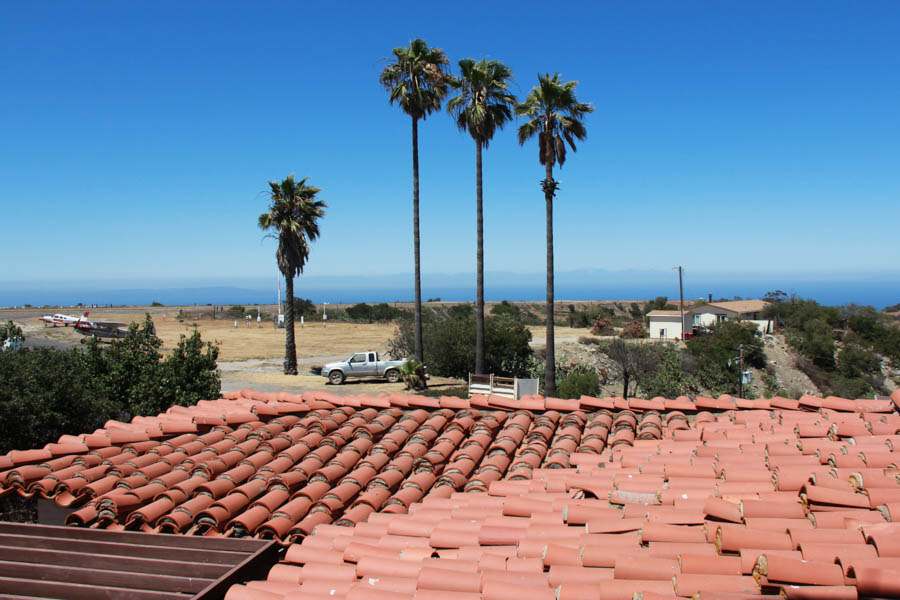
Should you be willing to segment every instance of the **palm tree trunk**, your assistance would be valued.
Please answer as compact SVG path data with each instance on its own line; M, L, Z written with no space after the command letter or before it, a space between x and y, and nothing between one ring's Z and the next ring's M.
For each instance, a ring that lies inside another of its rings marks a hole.
M484 374L484 334L485 330L484 315L484 263L483 240L483 207L482 184L482 144L476 140L476 202L477 224L477 248L476 303L476 341L475 364L475 374Z
M545 396L552 396L556 395L555 378L555 348L554 325L554 269L553 246L553 200L554 190L552 172L552 165L549 160L545 166L546 183L545 188L546 216L546 239L547 265L546 288L546 352L544 392Z
M286 276L286 297L285 320L286 343L284 365L284 373L288 375L298 375L295 341L294 320L294 305L293 282L293 276Z
M424 362L423 351L422 316L421 293L420 254L419 209L419 178L418 155L418 142L417 119L412 117L413 175L414 252L414 282L415 304L415 359L420 362Z

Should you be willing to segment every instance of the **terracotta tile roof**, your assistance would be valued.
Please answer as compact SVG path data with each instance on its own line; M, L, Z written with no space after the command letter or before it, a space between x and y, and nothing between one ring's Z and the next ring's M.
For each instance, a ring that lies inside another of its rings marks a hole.
M630 598L633 591L649 597L689 597L696 592L753 595L781 590L789 597L855 597L856 591L885 596L900 566L900 486L897 477L900 454L900 390L889 401L819 398L746 400L729 396L667 399L590 398L429 398L401 395L341 397L322 392L266 394L245 390L225 398L126 423L111 422L91 434L64 437L42 449L8 453L0 470L0 494L40 495L72 509L69 525L219 536L273 538L287 545L287 555L263 580L232 587L228 597L450 598Z

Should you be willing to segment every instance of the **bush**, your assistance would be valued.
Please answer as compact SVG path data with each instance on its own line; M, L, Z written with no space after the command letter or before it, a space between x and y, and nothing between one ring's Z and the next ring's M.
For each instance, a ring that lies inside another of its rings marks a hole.
M6 324L0 326L0 346L9 338L24 340L24 335L22 329L16 325L13 321L9 320Z
M19 352L0 352L0 446L0 453L10 450L40 447L64 434L76 434L93 431L110 419L127 421L138 415L154 415L174 404L187 405L202 399L214 399L219 396L220 382L216 364L218 349L208 343L204 346L198 332L182 337L174 352L163 360L158 350L161 343L152 333L153 325L148 315L141 325L132 324L125 338L102 346L94 339L89 340L85 350L79 348L67 351L44 348L24 349Z
M100 427L110 418L120 418L122 405L114 401L102 382L94 377L84 352L80 350L61 351L45 347L23 349L17 352L0 352L0 427L0 454L15 449L39 448L47 443L56 441L61 435L91 432Z
M430 309L423 311L423 346L425 363L432 374L450 377L466 378L475 366L475 317L471 305L458 305L447 309ZM532 353L529 344L532 335L525 326L511 318L490 316L485 319L485 372L504 376L522 376L527 370L528 360ZM389 343L389 353L397 358L414 355L414 325L411 319L404 319L398 326L394 336Z
M506 317L527 325L537 325L544 324L545 320L541 313L536 314L527 306L521 307L504 299L500 304L497 304L492 307L490 312L491 316L500 317Z
M311 300L297 297L294 297L294 318L299 321L301 316L305 317L306 320L317 316L318 312L315 306Z
M740 363L735 359L739 354L739 346L744 345L744 367L764 368L766 364L765 354L761 350L758 330L754 324L728 320L711 326L707 335L695 336L686 342L687 351L697 359L697 372L700 385L714 394L728 393L735 394L739 392Z
M900 359L900 328L893 325L885 314L877 312L873 307L851 305L844 308L848 327L860 339L877 351L894 359Z
M227 315L232 318L242 318L245 313L245 307L241 305L232 305L226 312Z
M594 335L612 335L614 332L614 327L612 322L607 318L599 318L599 317L595 320L591 333Z
M266 320L271 316L259 310L259 309L254 308L246 310L245 317L248 316L254 321L256 320L258 316L261 316L261 319ZM299 316L294 315L296 319L299 319Z
M572 373L562 378L557 384L557 394L559 398L568 399L579 398L583 395L592 396L596 396L599 394L600 386L599 378L596 372L584 372Z
M830 383L828 373L816 365L806 356L798 356L795 362L797 369L804 373L819 390L826 394L830 388Z
M836 363L837 371L841 376L852 378L864 375L881 375L881 361L874 353L854 344L846 344L838 355Z
M165 305L157 301L154 301L151 303L151 307L162 307Z
M689 373L689 369L685 362L686 354L671 346L655 346L656 360L655 369L639 381L639 388L645 397L649 398L660 396L667 398L675 398L680 395L697 394L700 390L699 382L697 378Z
M646 344L626 342L618 338L600 345L600 348L618 367L623 379L623 390L622 395L627 398L637 388L641 386L642 381L656 370L659 358L656 346Z
M190 406L204 399L214 399L219 396L221 383L217 363L219 349L209 342L203 343L199 332L195 330L189 338L182 334L176 348L164 360L161 367L164 377L171 382L171 386L160 403L162 407L156 412L162 412L170 405Z
M829 380L831 394L839 397L851 399L871 397L875 390L869 381L863 377L849 377L839 374L832 374Z
M606 306L586 307L575 312L573 304L569 306L570 312L569 318L570 322L570 327L581 328L592 328L598 319L611 319L614 315L614 311L610 308Z
M799 349L818 366L827 370L832 370L835 365L834 357L835 347L832 326L824 318L815 318L804 324L799 342Z
M505 300L500 303L495 305L491 308L490 314L493 316L502 317L507 317L516 320L521 320L522 312L519 307Z
M633 339L646 337L647 333L646 329L640 321L635 320L630 322L624 326L621 335L624 338L633 338Z
M359 303L345 310L348 319L355 322L386 322L395 321L409 316L410 313L402 309L392 307L385 303L373 305L369 305L365 303Z

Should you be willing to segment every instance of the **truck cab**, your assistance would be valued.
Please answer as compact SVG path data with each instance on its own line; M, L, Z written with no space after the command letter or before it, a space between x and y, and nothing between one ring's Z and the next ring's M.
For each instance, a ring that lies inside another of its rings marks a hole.
M392 384L401 381L400 367L407 359L387 361L379 359L378 352L373 350L368 350L354 353L343 361L326 364L322 369L321 374L327 378L332 384L339 385L343 383L346 378L383 378Z

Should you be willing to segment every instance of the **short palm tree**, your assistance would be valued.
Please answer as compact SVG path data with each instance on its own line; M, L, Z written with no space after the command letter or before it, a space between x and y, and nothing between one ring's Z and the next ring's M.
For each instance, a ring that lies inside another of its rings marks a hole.
M391 104L397 103L403 111L411 117L412 123L413 201L415 313L415 359L423 362L420 256L418 140L418 121L425 118L431 113L440 109L448 88L449 78L446 68L449 62L441 49L428 47L425 41L416 38L406 47L393 48L393 59L383 70L380 76L380 82L389 92L389 100Z
M262 213L258 219L258 226L264 230L275 230L270 236L278 238L278 247L276 253L278 269L285 278L286 287L285 316L286 346L284 364L284 374L297 375L297 362L295 342L293 278L302 273L308 259L310 248L310 243L318 237L319 231L317 220L324 215L325 203L315 199L320 189L307 185L308 177L296 182L292 174L281 182L269 181L270 206L268 212Z
M469 132L476 144L476 205L477 239L476 260L477 264L476 285L476 341L475 374L482 374L484 370L484 272L483 227L482 162L482 150L486 148L496 132L512 119L516 99L508 90L512 75L511 70L500 61L483 59L477 62L467 58L459 61L460 77L452 82L453 87L458 91L458 95L448 101L448 112L453 115L460 130Z
M566 142L572 151L576 151L575 140L585 140L586 130L582 121L586 114L593 112L593 107L589 104L578 102L575 93L576 81L562 82L559 73L540 75L538 84L516 108L516 115L528 119L518 130L519 145L537 135L539 146L539 162L545 167L545 177L541 183L546 205L547 296L546 303L546 357L544 390L547 397L556 394L555 379L554 298L553 249L553 199L559 184L553 178L553 166L558 163L562 167L566 158Z

